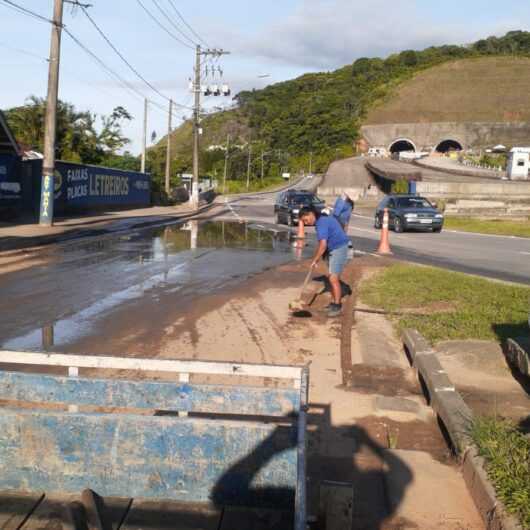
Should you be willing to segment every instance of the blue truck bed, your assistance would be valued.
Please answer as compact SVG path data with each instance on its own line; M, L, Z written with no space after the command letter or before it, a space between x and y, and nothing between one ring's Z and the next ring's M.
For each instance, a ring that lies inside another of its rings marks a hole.
M0 371L0 399L3 404L0 416L0 491L10 495L44 493L46 498L74 495L89 488L105 499L136 499L175 507L191 505L233 514L247 510L275 510L291 514L293 529L305 530L306 520L305 433L308 375L306 367L279 366L63 355L20 352L0 352ZM100 376L100 369L112 370L114 376L121 370L127 370L128 379ZM150 373L170 373L171 381L152 380ZM58 375L43 374L37 367L53 366ZM221 381L206 384L193 381L198 377ZM255 384L266 380L274 385Z

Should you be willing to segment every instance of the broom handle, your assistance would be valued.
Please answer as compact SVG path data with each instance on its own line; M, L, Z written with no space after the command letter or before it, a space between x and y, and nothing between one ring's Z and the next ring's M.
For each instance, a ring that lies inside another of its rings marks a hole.
M301 290L301 293L303 293L312 276L313 268L311 267L306 277Z

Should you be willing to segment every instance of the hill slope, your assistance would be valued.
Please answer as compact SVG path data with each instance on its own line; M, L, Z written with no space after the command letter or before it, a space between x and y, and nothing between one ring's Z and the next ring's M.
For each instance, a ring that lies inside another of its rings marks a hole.
M491 37L467 46L450 46L432 47L419 52L408 50L385 58L362 58L349 65L332 72L309 74L259 90L243 92L237 95L238 109L207 117L203 120L202 159L202 173L218 174L224 164L224 152L206 152L209 144L224 144L227 135L232 129L234 143L246 144L251 132L253 153L265 151L265 175L273 175L282 170L307 170L311 152L315 171L324 171L331 160L353 154L355 141L359 138L360 127L366 119L374 124L391 118L428 120L434 117L446 119L455 107L455 115L473 116L472 121L501 114L504 120L511 119L507 107L514 107L514 116L527 120L529 106L522 95L528 85L528 76L524 74L521 82L515 75L516 69L524 70L530 53L530 32L514 31L501 38ZM174 133L174 153L179 156L173 165L181 171L189 171L191 166L189 124ZM397 107L385 106L404 82L427 74L425 84L404 94ZM242 178L246 170L244 152L240 149L230 154L229 178ZM464 81L470 70L472 79L485 79L480 87L480 81L463 83L464 91L450 79L457 72ZM160 160L160 148L152 149L154 175ZM418 98L418 109L408 116L406 104ZM459 60L493 56L493 62ZM490 89L487 106L476 102ZM422 90L430 90L427 100L420 97ZM509 73L506 78L497 73L497 68ZM448 89L442 91L437 84L443 81ZM429 68L446 65L430 72L435 78L429 77ZM443 107L445 114L439 114L438 107ZM507 105L499 105L501 98ZM258 171L257 163L251 170ZM166 144L164 139L158 147Z
M442 122L530 122L530 58L514 57L484 57L450 62L417 74L413 79L403 84L381 104L371 109L363 124Z

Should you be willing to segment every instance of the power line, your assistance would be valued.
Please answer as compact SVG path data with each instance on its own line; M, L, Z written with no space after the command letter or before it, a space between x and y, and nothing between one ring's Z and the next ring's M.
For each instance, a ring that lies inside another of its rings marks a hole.
M110 40L97 24L84 7L82 7L83 12L88 19L101 36L114 51L122 60L136 76L140 79L152 90L165 100L169 102L171 98L169 98L161 92L151 83L141 75L135 67L131 65L129 61L123 55ZM184 105L180 105L175 103L175 105L181 107L185 107Z
M178 9L177 8L174 3L173 0L168 0L168 1L177 15L186 26L197 39L203 43L206 47L210 47L206 41L201 37L185 19Z
M170 24L174 28L175 28L180 35L189 41L192 45L196 46L197 43L192 39L180 28L160 5L157 0L152 0L153 4L154 3L157 8Z
M6 48L7 49L24 55L29 56L44 62L48 62L50 60L33 52L20 48L14 47L2 42L0 42L0 47Z
M10 0L1 0L6 6L21 13L31 17L47 23L54 24L54 21L46 17L28 9Z
M141 0L137 0L137 2L142 8L149 17L163 30L173 39L182 45L190 49L194 49L193 46L185 42L176 36L161 23L145 6Z

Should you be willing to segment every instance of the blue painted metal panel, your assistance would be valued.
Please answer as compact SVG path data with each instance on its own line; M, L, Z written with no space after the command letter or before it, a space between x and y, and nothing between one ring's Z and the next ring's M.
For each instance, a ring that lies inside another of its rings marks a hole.
M0 399L21 401L58 403L110 407L185 411L192 412L259 415L270 416L285 416L297 412L300 407L300 390L286 389L223 386L219 385L203 385L146 381L103 380L59 377L36 374L0 371Z
M54 176L54 212L61 214L76 211L110 207L146 206L150 205L151 175L142 173L57 161ZM32 195L35 202L34 209L38 211L38 203L40 199L41 189L42 161L30 161L23 164L32 175L31 184L34 188Z
M80 209L88 207L106 206L110 205L123 206L133 205L144 206L150 205L150 175L137 172L124 171L94 166L90 166L61 162L57 162L55 177L56 182L55 189L55 195L56 207L65 211L73 209Z
M18 157L14 155L0 154L0 206L17 202L22 198L22 188L19 171L20 167L20 162Z
M297 472L296 429L268 424L160 417L117 415L92 415L4 410L0 416L0 490L45 491L49 493L77 493L85 488L91 488L103 496L140 497L193 502L211 501L217 504L238 504L248 506L273 506L293 508Z

